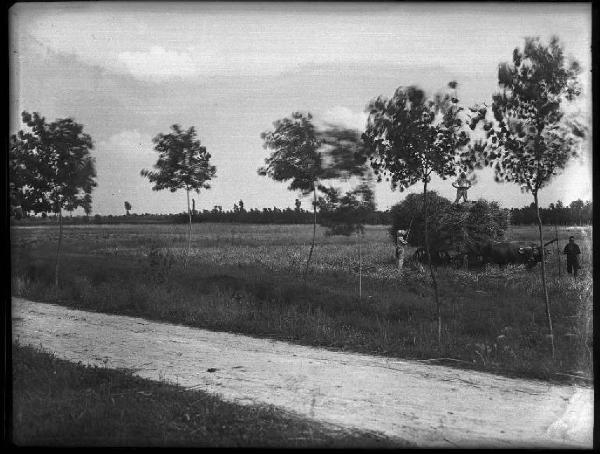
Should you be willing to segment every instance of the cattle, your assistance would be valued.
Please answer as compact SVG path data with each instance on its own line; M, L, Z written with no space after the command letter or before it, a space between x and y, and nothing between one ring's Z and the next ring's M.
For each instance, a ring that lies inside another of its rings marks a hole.
M502 266L509 264L523 264L529 269L534 267L542 259L541 248L538 246L525 246L510 242L488 241L481 249L481 254L483 259L483 263L493 263ZM543 252L547 255L551 252L545 248Z
M472 244L467 248L458 249L454 248L444 248L436 250L431 250L431 260L434 265L452 265L459 267L468 264L483 264L490 263L499 265L501 267L510 264L523 264L529 269L533 268L538 262L541 262L541 251L540 247L531 245L527 246L520 244L509 242L489 241L477 244ZM413 255L413 259L423 263L428 263L426 250L418 247ZM549 255L550 251L544 247L545 254Z
M455 252L449 249L439 249L430 251L432 264L437 265L447 265L455 263L457 259ZM418 261L422 263L428 263L427 257L427 253L425 248L420 247L415 250L413 255L413 259Z

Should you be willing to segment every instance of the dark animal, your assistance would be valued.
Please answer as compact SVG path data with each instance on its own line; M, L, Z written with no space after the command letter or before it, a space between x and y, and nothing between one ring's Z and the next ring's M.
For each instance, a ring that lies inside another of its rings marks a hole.
M529 269L533 268L537 263L541 262L541 249L539 246L527 245L509 242L489 241L483 243L475 244L459 249L449 247L436 250L431 250L431 260L434 265L452 265L459 267L466 265L478 265L489 263L496 264L502 267L509 264L523 264ZM413 259L423 263L428 263L426 250L418 247L413 255ZM545 255L549 255L550 251L544 247Z
M532 245L526 246L508 242L503 242L489 241L481 249L481 254L483 259L483 263L493 263L502 266L509 264L524 264L528 269L533 268L536 264L542 260L541 247ZM550 251L544 248L544 254L549 255Z
M445 250L440 249L440 250L430 250L432 264L437 265L446 265L450 264L454 262L455 258L451 250ZM413 255L413 259L418 261L422 263L428 263L427 257L427 253L425 248L420 247L416 249Z

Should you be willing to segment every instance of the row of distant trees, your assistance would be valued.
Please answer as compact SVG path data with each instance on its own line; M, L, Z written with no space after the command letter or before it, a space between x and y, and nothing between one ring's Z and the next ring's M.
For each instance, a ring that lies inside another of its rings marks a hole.
M562 202L553 203L547 208L540 208L540 216L544 224L559 225L591 225L593 216L593 207L591 201L583 201L579 199L570 203L569 206L564 206ZM513 225L529 225L537 223L537 215L534 204L530 204L532 205L520 208L512 208L510 211L510 223Z
M192 210L192 222L240 223L259 224L313 224L313 212L299 207L300 202L297 198L295 209L274 207L245 209L241 200L229 210L223 210L222 206L215 205L212 209ZM539 210L543 224L565 226L576 225L591 225L593 221L593 206L591 201L583 201L579 199L566 206L559 201ZM70 224L97 223L95 224L114 223L188 223L188 213L157 214L147 213L130 213L132 208L130 204L125 216L119 215L69 216L63 218L63 223ZM346 210L346 218L353 219L363 216L363 223L370 225L391 225L393 220L391 210L368 209L360 214L354 206ZM537 223L537 216L534 204L518 208L506 208L510 225L533 225ZM332 222L333 209L327 205L330 201L322 198L317 210L317 224L329 226ZM48 221L57 217L43 213L41 217L29 217L17 208L10 213L17 220L31 223Z
M222 206L215 206L210 210L192 210L192 223L206 222L225 223L272 224L312 224L314 220L313 212L298 207L293 209L288 207L284 208L273 207L258 209L254 208L247 210L238 208L236 203L232 210L223 210ZM183 213L157 214L132 212L124 215L111 215L63 216L62 223L67 224L81 224L90 223L101 224L124 223L188 223L189 219L187 212ZM369 210L363 223L371 225L387 225L391 222L390 211ZM34 217L25 215L18 209L11 214L14 220L29 223L38 223L51 222L57 219L57 216L44 214ZM331 214L326 207L320 205L317 214L317 224L330 224ZM349 210L348 217L355 219L357 214L354 210Z

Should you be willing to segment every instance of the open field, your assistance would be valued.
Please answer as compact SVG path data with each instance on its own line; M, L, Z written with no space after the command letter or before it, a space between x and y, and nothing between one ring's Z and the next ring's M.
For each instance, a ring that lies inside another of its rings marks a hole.
M127 370L113 370L101 366L89 367L60 359L31 347L16 345L13 349L14 432L13 441L20 446L107 446L258 447L406 447L407 443L360 431L349 432L334 426L308 421L273 407L235 405L198 390L187 390L179 386L138 378Z
M438 269L444 323L442 352L436 345L435 310L429 276L409 263L404 277L399 279L393 263L393 247L385 227L368 226L363 243L362 298L359 298L358 245L356 237L326 237L320 228L307 286L303 286L302 275L313 229L310 225L265 225L193 224L192 253L187 268L184 264L187 225L103 225L65 226L60 289L53 288L53 268L58 228L45 226L11 228L13 294L41 301L58 302L75 308L130 315L212 329L280 339L302 344L402 358L450 358L453 365L541 379L567 379L571 375L592 377L592 232L590 227L558 228L561 248L572 234L582 249L583 270L577 280L566 275L562 259L562 275L559 279L555 255L548 256L547 265L557 356L552 361L546 331L539 265L530 272L518 267L472 270ZM510 240L536 241L536 227L511 228L506 234ZM555 235L552 227L545 228L547 241Z

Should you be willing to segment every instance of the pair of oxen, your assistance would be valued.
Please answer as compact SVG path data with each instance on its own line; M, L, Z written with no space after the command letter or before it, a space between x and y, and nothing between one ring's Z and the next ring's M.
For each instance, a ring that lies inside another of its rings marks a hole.
M528 270L534 267L542 260L541 246L525 245L521 243L501 241L485 241L487 242L476 243L465 246L459 248L450 246L436 249L431 251L431 259L433 264L440 265L468 266L473 265L484 265L487 263L497 264L501 267L510 264L524 264ZM425 248L417 248L413 256L413 258L423 263L427 263L427 254ZM544 246L544 252L547 257L550 254L550 250Z

